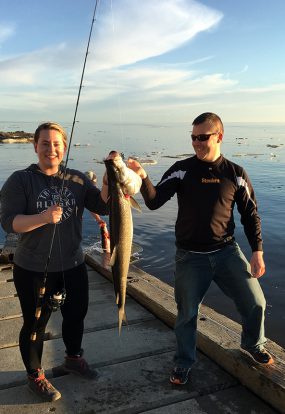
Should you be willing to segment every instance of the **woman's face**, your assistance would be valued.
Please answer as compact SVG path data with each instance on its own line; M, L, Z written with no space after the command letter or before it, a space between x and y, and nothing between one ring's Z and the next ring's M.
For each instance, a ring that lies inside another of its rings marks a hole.
M61 133L55 130L51 129L41 130L39 137L38 142L34 144L35 152L37 153L39 161L39 166L42 171L48 175L55 174L58 170L59 165L63 158L66 151L66 147L63 141Z

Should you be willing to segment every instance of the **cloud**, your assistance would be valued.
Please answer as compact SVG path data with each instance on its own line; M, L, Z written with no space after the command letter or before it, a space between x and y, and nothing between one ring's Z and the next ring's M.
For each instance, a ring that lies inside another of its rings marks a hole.
M162 0L158 1L148 0L141 1L127 0L113 2L113 10L106 13L101 19L100 25L94 41L94 56L91 60L94 70L103 69L133 64L140 61L164 54L179 47L201 32L209 29L218 24L223 17L222 13L201 4L193 0Z
M113 75L112 71L116 68L134 64L165 53L177 48L192 38L201 31L210 29L220 21L222 14L193 0L161 0L157 2L150 0L117 0L113 5L113 9L106 9L106 4L101 2L103 8L95 23L92 43L90 47L84 80L87 84L91 78L101 79L100 71L104 70L106 74L105 79ZM25 87L67 87L78 86L85 54L85 44L80 48L66 42L61 44L24 54L0 60L0 74L2 89ZM160 83L168 83L168 77L174 79L184 76L183 72L166 69L165 73L159 69ZM149 89L159 81L155 73L150 67L143 75L145 88ZM14 31L12 26L2 26L3 38ZM128 72L130 77L135 77L139 82L140 70ZM123 86L129 89L127 80ZM204 57L201 61L209 59L212 57ZM191 63L198 64L199 59ZM133 85L132 78L129 85ZM122 81L123 71L120 75ZM106 73L106 69L111 71Z
M120 97L121 102L126 101L130 103L149 102L156 102L158 105L161 101L168 102L178 102L180 99L184 101L191 98L198 98L210 96L214 94L229 92L239 83L237 81L222 74L201 75L196 71L190 71L185 68L177 68L176 64L172 66L168 64L166 69L164 66L150 67L137 67L110 71L106 74L105 72L100 72L96 78L96 81L89 81L86 86L82 100L87 101L101 101Z
M9 24L0 22L0 49L3 43L4 45L4 42L15 34L15 25L11 23Z
M75 48L68 47L64 42L55 46L34 51L33 52L0 60L0 70L1 86L6 85L6 88L18 87L20 85L25 86L35 86L33 87L48 85L52 86L55 82L60 80L61 84L66 84L75 77L79 78L79 70L83 64L76 59L77 55L83 56L82 51Z
M260 94L276 92L283 92L285 89L285 83L278 83L274 84L273 84L260 87L244 88L238 90L237 92L246 93L256 94Z
M249 67L248 65L245 65L241 71L240 72L240 73L244 73L248 71Z
M10 37L14 35L15 31L15 27L14 24L10 24L0 23L0 45Z
M160 64L154 60L148 60L175 50L191 40L200 32L211 29L217 25L223 17L222 13L192 0L117 0L112 2L113 9L107 9L107 3L101 2L102 8L96 19L88 57L81 100L85 103L110 102L118 97L129 102L159 104L164 100L175 101L192 97L209 95L218 91L222 91L234 85L235 81L228 79L221 74L203 75L198 73L199 64L211 59L212 56L201 57L195 60L180 64ZM21 105L32 110L44 111L50 107L64 111L74 105L78 90L82 67L85 55L86 44L77 47L67 42L0 60L1 94L6 107L20 108ZM0 36L0 40L12 35L14 28L7 26L7 31Z

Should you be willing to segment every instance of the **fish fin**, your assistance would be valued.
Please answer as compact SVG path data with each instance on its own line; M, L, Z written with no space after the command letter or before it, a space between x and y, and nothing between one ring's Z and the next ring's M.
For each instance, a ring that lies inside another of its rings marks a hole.
M116 258L116 246L114 246L110 259L109 265L112 267L114 265Z
M122 309L119 309L119 335L121 334L122 322L124 321L127 325L127 321L126 314L124 308L120 308Z
M142 212L141 208L137 201L131 196L130 197L130 203L133 208L140 212Z

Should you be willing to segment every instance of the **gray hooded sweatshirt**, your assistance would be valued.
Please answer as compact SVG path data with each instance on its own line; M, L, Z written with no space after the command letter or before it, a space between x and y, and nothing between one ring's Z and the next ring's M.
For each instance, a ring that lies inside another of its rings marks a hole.
M96 188L84 174L77 170L67 169L61 199L60 195L63 179L63 166L57 174L50 176L45 175L35 163L26 169L14 172L3 185L1 192L1 225L8 234L14 232L12 225L15 216L19 214L29 215L43 212L51 205L59 204L63 209L62 221L56 225L56 229L48 271L53 272L70 269L83 263L84 257L81 246L82 236L82 217L84 208L102 215L108 214L108 209L100 195L100 190ZM14 263L28 270L39 272L44 271L50 249L52 236L55 224L47 224L34 230L21 234L20 240L14 256Z

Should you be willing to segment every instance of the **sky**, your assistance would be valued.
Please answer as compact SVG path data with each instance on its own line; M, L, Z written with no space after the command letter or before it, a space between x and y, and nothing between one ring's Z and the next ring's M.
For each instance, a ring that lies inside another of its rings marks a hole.
M284 51L285 35L284 24L285 0L200 0L100 0L97 8L85 70L77 115L78 121L91 122L129 123L162 125L190 122L202 112L217 112L225 122L285 122L285 55ZM40 122L48 120L65 123L73 120L89 35L96 0L0 0L0 121L25 121Z

